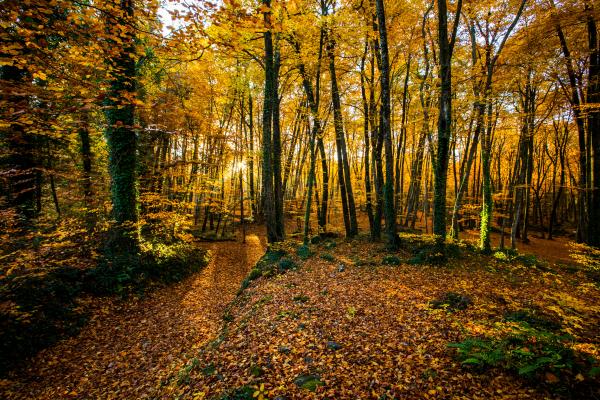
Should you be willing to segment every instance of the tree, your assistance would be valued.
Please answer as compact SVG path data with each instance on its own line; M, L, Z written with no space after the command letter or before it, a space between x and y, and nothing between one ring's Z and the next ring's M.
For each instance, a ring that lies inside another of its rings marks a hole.
M278 60L279 56L276 57L273 46L271 0L263 0L263 5L265 9L263 13L265 26L264 39L264 61L265 77L263 111L262 173L262 202L266 220L268 242L277 242L284 239L282 199L281 186L275 181L280 181L280 161L279 126L279 104L277 90Z
M136 80L134 18L134 7L133 0L121 0L113 9L114 15L107 20L107 25L110 30L110 40L115 44L115 51L108 60L112 73L106 100L106 121L107 125L105 133L109 151L109 170L111 181L112 214L115 222L111 239L108 245L108 252L118 261L134 262L139 249L138 227L137 150L137 138L134 124Z
M462 0L457 1L454 21L450 38L448 34L447 7L446 0L437 0L438 12L438 40L440 69L439 70L440 84L439 107L437 144L434 177L433 232L440 246L445 241L446 233L446 194L448 163L448 156L451 134L452 112L452 71L451 66L452 56L456 40L462 5Z
M394 206L394 161L392 149L391 118L390 71L387 32L383 0L376 0L376 10L380 44L381 60L380 64L381 80L381 128L385 151L385 161L386 177L383 191L384 203L384 212L386 224L386 232L388 247L395 248L398 244L398 238L396 234L396 214Z

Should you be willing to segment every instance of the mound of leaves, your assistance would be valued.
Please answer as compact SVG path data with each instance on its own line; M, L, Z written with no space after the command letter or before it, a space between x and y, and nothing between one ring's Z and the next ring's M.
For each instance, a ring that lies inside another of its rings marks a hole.
M529 254L522 254L517 251L513 249L503 249L497 251L493 253L494 258L502 262L514 264L518 263L523 265L527 267L539 267L544 266L545 263L537 258L535 255Z
M442 263L449 259L456 259L461 258L471 253L475 253L475 247L465 242L453 242L442 245L436 242L434 236L430 235L415 234L405 233L401 233L400 238L400 250L410 253L410 257L407 262L414 265L433 264Z
M295 268L297 263L290 257L284 257L289 252L284 246L280 245L274 246L272 245L256 264L254 268L250 272L246 278L242 282L240 292L247 288L251 283L253 281L263 276L272 276Z
M594 389L600 382L600 361L575 351L570 345L574 339L570 336L534 327L524 321L511 323L508 330L492 337L470 337L459 343L453 343L448 346L457 349L457 356L463 365L480 370L491 368L499 368L509 371L534 382L543 382L553 391L577 398L592 398Z

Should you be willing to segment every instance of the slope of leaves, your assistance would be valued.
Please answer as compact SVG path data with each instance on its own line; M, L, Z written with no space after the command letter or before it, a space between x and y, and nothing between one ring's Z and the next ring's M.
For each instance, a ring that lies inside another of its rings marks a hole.
M546 266L543 270L520 263L507 263L464 250L460 258L451 259L447 265L390 265L380 245L359 240L330 246L312 245L312 252L327 254L325 258L314 255L305 261L297 260L299 268L276 276L259 278L242 293L228 312L227 324L218 339L194 354L194 366L185 371L186 381L177 380L175 371L169 384L163 388L163 398L178 397L219 399L261 397L270 399L345 398L552 398L569 395L557 389L564 383L557 375L542 376L532 380L502 369L477 369L462 364L451 344L473 337L494 337L514 326L506 318L521 318L519 312L525 309L538 309L538 321L551 321L562 333L571 335L568 351L598 360L600 344L597 329L600 313L600 292L582 273L570 273ZM596 378L582 375L571 381L571 397L598 396ZM448 298L448 293L469 297L470 303L452 310L432 307L432 300ZM395 255L404 260L411 259L412 251L401 252Z
M191 357L194 352L217 334L225 307L234 297L243 278L264 252L264 244L256 234L249 232L246 245L236 242L212 243L205 246L212 254L211 263L201 271L178 283L124 301L114 297L103 298L86 298L82 300L92 310L88 323L77 336L63 340L53 347L43 350L0 382L0 397L10 399L109 398L149 398L167 381L167 373L176 368ZM185 374L181 374L181 381L185 383Z

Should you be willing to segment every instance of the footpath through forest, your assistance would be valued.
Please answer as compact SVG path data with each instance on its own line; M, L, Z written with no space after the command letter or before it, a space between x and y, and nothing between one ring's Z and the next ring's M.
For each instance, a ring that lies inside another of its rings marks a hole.
M158 389L172 368L186 362L195 350L214 337L220 328L225 307L235 296L241 282L266 249L265 237L262 227L254 227L248 231L245 245L239 241L209 243L205 246L213 253L210 263L204 270L175 285L151 292L145 298L122 301L116 300L110 301L97 311L79 334L43 351L28 361L8 379L0 381L0 398L15 399L51 399L76 398L129 399L150 397Z

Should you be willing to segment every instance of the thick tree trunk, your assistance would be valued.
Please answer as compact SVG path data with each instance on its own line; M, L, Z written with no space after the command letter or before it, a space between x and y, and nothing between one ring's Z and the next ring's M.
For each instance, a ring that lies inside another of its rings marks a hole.
M263 132L262 151L263 155L262 166L262 201L267 231L267 238L270 243L283 240L277 214L278 212L276 195L274 185L274 169L273 165L274 159L273 155L274 149L273 138L274 106L278 107L276 81L275 72L276 74L274 55L271 20L271 0L263 0L263 4L266 10L264 14L265 31L264 36L265 54L264 59L265 75L264 94L263 117Z
M105 132L109 153L109 170L111 181L112 214L115 222L112 238L108 247L111 257L116 262L137 262L137 254L139 250L139 240L137 224L138 220L137 163L136 153L137 149L137 142L136 133L133 127L135 107L131 99L135 96L136 84L136 69L134 57L135 51L135 39L132 24L134 9L133 0L121 0L119 11L123 14L118 17L118 23L111 21L111 25L119 28L119 32L112 33L119 36L122 44L122 49L109 61L114 72L109 84L109 91L106 102L106 111L107 127ZM129 27L122 33L123 27Z

